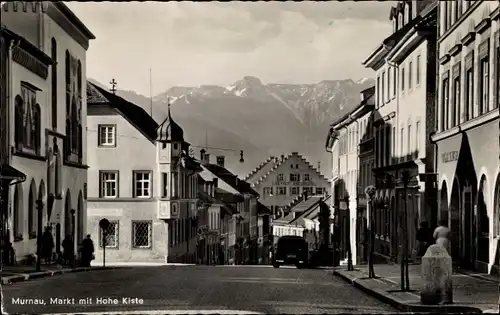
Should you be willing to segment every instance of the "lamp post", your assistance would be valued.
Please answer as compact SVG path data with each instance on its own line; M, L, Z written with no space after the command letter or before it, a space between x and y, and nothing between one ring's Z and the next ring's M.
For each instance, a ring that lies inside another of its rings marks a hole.
M351 220L350 215L349 201L349 197L347 194L344 199L345 204L346 202L347 212L347 226L346 230L347 238L346 238L348 243L347 244L348 267L347 268L348 271L353 271L352 253L351 240L351 233L350 224Z
M404 199L404 206L403 229L403 250L401 262L401 291L410 291L409 281L408 258L408 233L407 210L407 190L410 177L409 171L406 170L402 172L403 193Z
M374 244L373 221L372 217L373 207L373 198L375 194L376 190L375 186L370 185L365 188L365 193L368 198L368 205L369 205L367 213L368 235L368 240L369 250L368 263L369 270L368 278L374 278L375 276L373 264Z
M43 200L39 199L36 201L37 213L37 254L36 271L41 271L41 266L42 246L42 235L43 231L42 227L43 221L43 209L44 205Z

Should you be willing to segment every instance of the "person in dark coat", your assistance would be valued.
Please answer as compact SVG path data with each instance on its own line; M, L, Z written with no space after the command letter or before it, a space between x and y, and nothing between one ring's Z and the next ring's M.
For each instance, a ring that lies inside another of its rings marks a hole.
M73 267L74 257L74 246L72 238L68 235L67 235L63 241L62 243L63 251L63 264Z
M81 251L82 249L81 262L81 266L84 267L90 267L90 263L94 258L94 254L93 256L94 250L94 245L92 240L90 234L82 241L82 246Z
M51 231L51 227L46 227L44 232L42 236L42 257L45 261L46 264L50 264L52 261L52 256L54 245L53 235L52 235Z

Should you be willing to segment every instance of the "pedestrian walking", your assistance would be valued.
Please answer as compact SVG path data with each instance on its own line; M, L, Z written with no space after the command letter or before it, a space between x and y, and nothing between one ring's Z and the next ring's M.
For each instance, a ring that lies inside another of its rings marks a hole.
M443 220L439 221L439 225L435 230L433 234L433 238L436 240L436 244L443 246L448 252L451 256L450 247L450 240L449 242L451 231L447 225L447 221Z
M417 253L417 257L421 258L425 255L427 248L434 243L431 230L430 229L427 221L424 221L420 223L420 227L416 235L417 247L416 245Z
M81 256L81 266L84 267L90 267L90 265L91 261L95 258L94 255L94 245L92 239L91 241L91 236L90 234L86 236L86 237L82 242L82 246L81 251L82 249Z
M52 256L54 245L54 241L52 233L52 228L48 225L45 229L45 231L42 236L42 257L45 261L45 264L50 264L52 261Z
M74 259L74 247L73 240L70 235L67 235L63 241L62 243L63 251L63 264L68 266L73 267Z

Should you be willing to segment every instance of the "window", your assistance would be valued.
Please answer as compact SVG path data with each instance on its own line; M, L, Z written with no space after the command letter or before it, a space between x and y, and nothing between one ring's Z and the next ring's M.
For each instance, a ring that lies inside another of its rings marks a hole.
M313 192L313 187L303 187L303 193L305 193L311 195Z
M273 187L264 187L263 193L264 191L264 196L271 196L273 193Z
M152 221L133 221L132 226L133 248L137 248L148 249L152 248Z
M386 73L384 72L382 73L381 86L381 102L382 106L384 104L386 100L385 93L385 79Z
M496 108L500 107L500 43L497 43L496 52L496 88L494 87L496 91L496 104L494 104L494 108ZM497 34L497 40L500 41L500 36L498 31Z
M284 174L283 173L279 173L278 176L278 181L284 181Z
M380 77L377 77L376 90L376 100L377 106L380 106L380 93L381 95L380 90Z
M299 187L291 187L291 195L298 195L299 193Z
M66 128L65 151L65 157L69 158L73 155L77 156L80 163L82 159L82 133L81 129L82 103L82 97L81 93L82 85L81 62L70 54L68 50L66 50L65 57L65 69L66 75L65 79L66 87Z
M101 171L100 174L100 183L101 187L100 192L101 192L100 197L103 198L114 198L118 197L118 171Z
M316 187L316 195L322 195L324 192L323 187Z
M416 125L416 131L415 145L416 153L418 154L420 147L420 122L417 122Z
M474 74L472 66L471 68L466 71L465 97L464 112L464 120L467 121L472 118L474 99Z
M52 91L51 96L52 97L51 101L52 109L51 107L52 113L52 118L51 116L53 130L57 128L57 65L56 67L57 61L57 43L54 37L51 40L51 57L55 64L51 66L51 87Z
M277 191L278 195L286 195L286 187L277 187Z
M25 148L33 151L34 153L39 154L41 145L41 111L40 107L37 103L35 88L27 83L25 84L21 84L21 95L16 96L15 103L16 108L15 117L15 134L16 146L19 151Z
M400 154L402 158L404 155L404 128L401 128L400 141Z
M99 146L116 146L116 126L114 125L99 125L98 128L98 132L99 136L98 143Z
M413 72L412 74L413 70L413 62L411 61L409 62L408 75L408 88L411 89L412 87L412 78Z
M413 126L409 125L408 127L407 134L408 132L407 142L408 150L407 148L408 152L407 154L409 154L407 155L411 154L412 150L412 146L411 139L412 139L411 128Z
M150 171L135 171L133 172L134 184L134 197L139 198L147 198L151 197L151 178L152 172Z
M480 69L481 73L480 74L480 94L479 115L481 115L487 112L488 111L489 95L489 62L488 57L486 57L481 60Z
M387 92L386 90L387 96L387 100L389 101L391 95L390 93L391 77L391 70L392 72L391 68L388 69L387 78Z
M401 70L401 91L404 92L405 88L405 71L404 66Z
M420 83L421 67L420 65L421 61L421 57L422 56L418 55L416 61L416 85L418 86Z
M441 121L442 119L441 126L443 131L447 129L448 129L448 121L449 111L448 113L449 107L449 80L447 76L443 81L442 85L443 87L442 107L441 114Z
M300 174L290 174L290 181L295 182L299 182L300 180Z
M118 248L119 244L119 221L110 221L109 228L108 226L107 233L105 243L105 247L108 248ZM103 246L103 242L104 238L103 231L100 227L99 230L99 245L101 249Z
M452 107L451 108L451 127L453 127L457 126L459 122L460 104L460 96L461 98L460 91L460 76L459 76L454 79L454 87L453 85L454 93L454 103Z
M396 127L393 127L392 132L392 151L391 155L394 157L396 154Z
M393 91L392 95L394 96L396 95L397 87L397 68L394 68L393 73Z
M462 0L455 0L455 21L458 21L462 13Z
M304 181L310 181L310 174L304 174Z
M167 198L168 196L168 173L162 173L162 198Z

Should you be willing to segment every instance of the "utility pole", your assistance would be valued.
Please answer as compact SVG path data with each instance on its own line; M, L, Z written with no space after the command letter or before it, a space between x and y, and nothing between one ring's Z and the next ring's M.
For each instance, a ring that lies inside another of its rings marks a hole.
M151 68L149 69L150 75L150 116L153 117L153 106L152 93L153 95L152 90L152 70Z
M373 216L373 198L376 192L375 186L371 185L365 188L365 193L368 198L368 209L367 213L368 235L369 257L368 255L369 278L375 278L373 263L374 249L374 234L373 227L374 223Z

